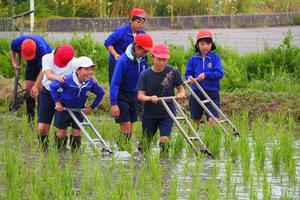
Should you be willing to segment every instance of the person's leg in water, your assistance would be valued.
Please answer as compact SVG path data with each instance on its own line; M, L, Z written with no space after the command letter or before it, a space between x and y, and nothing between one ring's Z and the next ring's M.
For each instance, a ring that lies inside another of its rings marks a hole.
M159 125L160 135L160 140L159 145L162 153L163 152L168 152L169 150L169 138L172 130L173 124L173 123L172 119L168 117L169 118L160 119L158 127Z
M54 106L55 108L55 105L53 99L52 99L49 91L44 88L42 88L39 95L39 103L38 122L38 133L39 145L45 150L48 146L48 134L50 127L55 111Z
M70 137L70 144L71 150L79 150L81 146L81 140L80 129L74 129L73 128L72 133Z
M65 149L65 148L67 144L67 139L68 139L66 135L67 133L67 129L57 129L55 137L55 143L58 150Z
M25 80L25 87L26 91L24 95L25 100L26 102L27 116L28 122L32 122L34 120L35 112L35 107L36 103L35 102L35 98L31 97L30 94L31 88L33 87L34 83L34 81L30 80Z

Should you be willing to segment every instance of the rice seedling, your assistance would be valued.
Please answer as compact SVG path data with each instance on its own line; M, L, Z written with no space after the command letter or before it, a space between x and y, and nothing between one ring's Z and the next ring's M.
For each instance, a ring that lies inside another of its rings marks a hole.
M177 200L178 198L178 194L177 190L178 184L178 180L177 176L176 176L172 178L171 182L171 186L169 196L168 195L167 200Z
M279 145L275 142L274 142L272 146L272 165L274 174L279 174L280 170L280 166L281 152Z
M266 200L271 199L271 196L272 192L271 191L271 187L268 183L267 171L265 170L264 169L263 182L263 199Z
M257 194L254 190L253 183L253 175L251 175L250 178L250 183L249 181L250 186L249 191L249 196L250 200L257 200L258 199Z
M226 199L231 199L231 182L232 168L232 164L231 160L228 159L226 162L225 169L225 175L226 191Z
M239 140L239 150L240 154L241 164L243 175L244 184L246 185L248 182L251 171L251 155L248 138L247 135L243 134L242 134Z
M196 164L192 169L192 180L189 195L189 199L191 200L202 199L201 188L202 184L201 183L201 179L199 177L200 172L201 168L200 166L202 161L198 156L196 163Z
M211 200L215 200L220 199L220 189L219 189L217 177L218 173L218 168L216 163L214 163L212 170L212 176L207 182L205 186L205 195L207 199Z

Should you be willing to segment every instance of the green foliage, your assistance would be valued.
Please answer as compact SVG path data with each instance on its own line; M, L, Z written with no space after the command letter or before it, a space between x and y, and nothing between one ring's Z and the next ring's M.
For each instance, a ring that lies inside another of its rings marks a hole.
M156 0L152 1L142 0L138 1L134 0L100 0L102 1L94 0L36 0L35 5L36 15L43 17L48 17L52 15L68 17L125 17L129 16L129 12L132 8L137 7L143 8L151 16L181 16L204 15L229 14L254 13L287 12L295 12L299 11L299 0L293 0L286 1L276 0L259 1L245 0L237 0L233 1L223 0L214 1L210 0ZM17 13L23 12L28 10L30 0L20 0L10 1L4 0L0 2L0 16L11 16Z
M271 92L274 91L279 92L279 91L292 93L296 94L300 93L300 85L298 80L300 77L300 48L293 44L292 43L292 36L289 32L280 46L273 48L266 47L264 51L243 55L239 55L235 50L217 45L216 53L220 54L224 69L224 77L221 81L221 86L223 91L246 90L251 89ZM70 41L61 40L50 46L55 47L62 43L70 43L74 48L77 56L89 56L96 63L95 74L97 78L100 82L108 82L108 52L104 46L98 42L93 40L90 33L81 36L75 33ZM184 77L185 67L189 58L196 53L190 48L186 50L181 46L178 46L170 44L171 57L169 61L169 64L176 67ZM9 59L10 40L0 38L0 75L11 79L14 75ZM194 42L191 38L191 47ZM23 70L20 74L24 74Z

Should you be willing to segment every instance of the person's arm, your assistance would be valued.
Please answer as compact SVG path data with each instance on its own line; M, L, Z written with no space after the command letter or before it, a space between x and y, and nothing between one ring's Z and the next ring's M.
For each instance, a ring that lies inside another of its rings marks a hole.
M137 86L138 92L138 100L144 102L148 101L153 103L157 103L158 101L158 97L155 95L151 96L147 96L146 93L146 74L144 70L140 76L138 80Z
M178 85L180 86L176 86L177 91L177 95L175 96L179 99L183 99L186 98L185 94L185 90L183 86L184 85Z
M45 73L48 80L56 80L62 83L65 81L66 76L64 75L57 75L53 73L51 69L45 69Z
M122 36L122 35L121 31L122 32L120 28L118 28L114 30L105 41L104 44L104 45L108 50L111 55L112 53L112 56L116 59L114 60L118 60L120 56L116 51L114 47L115 44L117 44Z
M195 73L194 70L193 64L193 60L194 59L190 58L186 67L185 78L186 80L190 79L188 78L191 77L193 78Z
M16 56L16 52L15 52L11 50L10 51L10 57L12 65L15 70L20 69L20 67L18 63L17 62Z
M101 86L97 83L96 82L93 86L92 90L90 91L96 95L96 97L90 106L86 106L84 110L83 111L86 115L91 114L96 107L99 106L99 105L103 98L105 92Z
M33 97L37 97L38 95L38 93L42 86L43 73L41 69L40 72L37 78L37 79L34 84L30 92L30 95Z
M157 103L158 101L158 97L155 95L151 96L147 96L145 92L146 91L140 91L142 90L138 91L138 97L139 101L145 102L148 101L153 103Z
M60 99L60 93L59 95L58 89L62 87L63 88L64 83L60 83L60 82L56 80L57 81L53 81L50 85L50 92L51 96L55 102L55 109L58 111L63 111L63 107L60 101L61 97Z
M107 48L110 53L112 54L116 61L117 60L118 60L120 56L116 51L114 47L112 46L108 46Z

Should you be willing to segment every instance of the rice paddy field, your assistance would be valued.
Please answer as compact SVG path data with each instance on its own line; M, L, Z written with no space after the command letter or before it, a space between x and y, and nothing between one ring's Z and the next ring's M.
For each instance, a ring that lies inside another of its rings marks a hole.
M117 158L113 155L99 153L91 148L84 137L81 151L71 153L70 149L58 151L54 146L54 128L50 133L50 145L47 151L41 150L38 146L36 125L29 125L25 116L21 118L11 115L1 115L0 126L0 199L215 199L300 199L300 139L299 122L293 117L280 114L271 114L263 118L259 116L249 119L249 112L244 111L240 114L233 113L229 117L239 130L241 137L228 136L220 129L211 127L205 124L198 132L203 141L214 155L215 159L209 159L204 155L196 156L175 126L172 134L169 152L160 152L158 145L158 137L155 138L150 151L142 154L137 154L136 148L141 138L141 122L135 123L134 135L129 144L120 144L131 154L130 158ZM110 116L99 114L91 117L92 121L103 137L113 149L118 150L117 142L120 135L119 129Z

